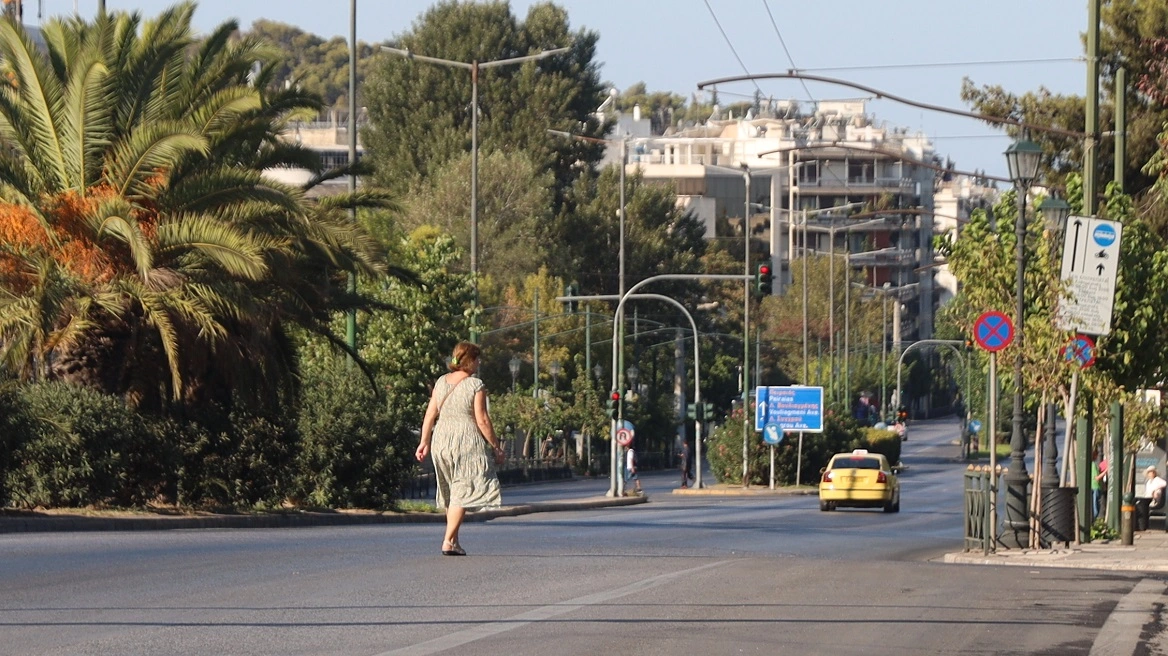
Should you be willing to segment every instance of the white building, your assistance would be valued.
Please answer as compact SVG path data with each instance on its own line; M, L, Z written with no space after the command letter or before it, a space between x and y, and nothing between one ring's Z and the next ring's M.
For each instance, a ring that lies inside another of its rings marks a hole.
M702 125L672 128L662 135L642 136L639 112L614 132L628 139L630 171L639 171L646 180L673 184L680 204L706 224L708 238L740 235L747 203L745 171L749 171L751 251L754 262L769 257L780 282L789 282L789 255L793 247L797 257L804 248L818 252L853 253L852 266L867 272L869 284L877 288L887 282L901 290L903 339L932 337L934 312L940 300L935 293L932 240L935 230L934 193L944 174L928 138L876 122L865 111L864 101L823 101L805 111L796 101L781 101L758 108L759 116L713 116ZM609 155L619 161L619 151L613 148ZM807 211L805 234L802 220Z

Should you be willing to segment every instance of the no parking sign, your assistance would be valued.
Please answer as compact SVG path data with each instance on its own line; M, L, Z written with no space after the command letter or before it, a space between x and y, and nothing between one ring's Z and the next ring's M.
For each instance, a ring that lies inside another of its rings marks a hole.
M987 311L980 315L974 325L974 338L977 344L985 350L991 353L999 351L1007 347L1012 341L1014 333L1014 325L1008 316L1001 312L995 311Z

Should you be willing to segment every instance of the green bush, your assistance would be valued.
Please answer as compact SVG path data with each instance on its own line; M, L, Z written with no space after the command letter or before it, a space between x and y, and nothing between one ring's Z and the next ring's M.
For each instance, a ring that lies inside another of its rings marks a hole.
M297 423L301 437L294 489L299 501L312 506L384 508L392 507L407 476L412 476L412 460L417 441L415 430L420 427L422 416L413 417L413 423L407 426L395 421L386 408L385 401L375 394L365 376L341 360L332 360L307 367Z
M891 465L899 464L901 453L901 440L897 433L891 430L871 428L864 428L860 448L865 448L871 452L885 455Z
M175 474L177 480L175 500L180 505L194 507L229 508L264 507L277 505L284 501L292 481L292 473L297 451L297 436L294 423L283 412L265 416L254 411L237 410L229 413L218 411L206 412L190 422L167 422L167 433L172 443L178 445L182 455L181 464Z
M797 434L790 434L776 447L775 468L776 484L792 485L798 471L801 485L813 485L817 483L820 471L833 454L864 447L864 435L855 420L829 411L825 416L824 433L804 433L802 441L802 466L798 467L799 439ZM714 429L706 441L707 448L705 454L715 479L720 483L741 485L742 481L742 411L734 411L724 424ZM748 457L750 484L755 485L769 484L770 468L770 449L750 422L748 438Z
M10 462L4 477L7 502L18 507L140 506L166 496L178 453L161 436L158 426L142 419L119 399L85 388L62 383L23 385L8 402L19 406L7 420L5 440Z

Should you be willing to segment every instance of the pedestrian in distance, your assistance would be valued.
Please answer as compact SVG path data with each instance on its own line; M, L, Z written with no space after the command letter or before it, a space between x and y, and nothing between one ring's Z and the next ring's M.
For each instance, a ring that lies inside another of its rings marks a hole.
M1159 476L1157 468L1153 466L1148 466L1145 471L1145 484L1143 497L1137 499L1137 523L1136 530L1146 530L1149 526L1151 510L1163 508L1165 504L1165 489L1168 485L1168 481Z
M679 454L681 474L681 488L688 488L688 482L694 478L691 472L691 457L688 442L683 439L681 449Z
M1097 518L1102 516L1104 497L1107 480L1107 471L1106 460L1098 461L1098 453L1095 453L1092 461L1091 470L1092 478L1091 483L1092 497L1094 512L1093 516Z
M504 454L487 410L487 393L481 380L475 377L480 363L480 348L468 342L458 342L448 363L449 372L436 381L422 424L420 443L415 454L419 463L429 455L433 462L436 478L436 507L446 510L446 529L440 553L449 556L463 556L467 554L459 542L459 532L466 512L501 506L501 492L494 465L502 463Z
M627 489L628 484L633 483L635 486L635 492L639 494L643 492L639 478L637 474L635 450L631 444L627 449L626 454L625 472L624 475Z

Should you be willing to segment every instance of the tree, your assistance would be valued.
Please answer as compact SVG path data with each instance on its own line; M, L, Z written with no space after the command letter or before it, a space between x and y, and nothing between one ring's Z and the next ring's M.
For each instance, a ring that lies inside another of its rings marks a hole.
M507 2L459 2L448 0L431 7L396 44L419 54L460 62L485 62L529 55L542 50L568 46L571 52L537 61L480 70L478 89L480 153L510 149L525 152L538 170L550 170L553 175L557 210L563 189L601 158L601 148L594 144L551 136L545 130L553 128L599 138L605 133L592 114L603 96L594 56L598 35L590 31L569 32L567 12L551 3L532 5L524 21L517 21ZM387 56L379 58L364 87L371 122L363 136L381 183L395 189L405 189L415 176L428 177L449 161L471 150L471 74L466 70Z
M275 184L261 177L267 167L294 164L320 170L319 157L276 138L288 119L319 109L319 101L292 89L266 93L272 65L253 70L256 62L270 62L271 49L254 39L233 40L236 24L225 23L197 43L191 26L194 4L185 2L144 23L136 13L102 13L93 24L74 19L45 25L46 54L11 22L0 22L0 50L5 82L0 88L0 136L8 147L0 151L0 349L7 368L24 376L62 378L124 396L140 407L158 410L189 404L239 401L256 404L280 397L294 388L295 356L286 330L295 324L344 344L327 329L332 312L365 304L340 292L332 276L344 270L379 276L387 269L365 234L343 220L345 207L382 201L377 194L337 197L312 205L300 190Z
M549 262L545 246L549 241L547 234L551 222L552 176L550 172L537 170L525 153L496 151L481 158L479 165L479 194L478 217L479 273L505 285L537 271ZM463 154L440 166L430 178L414 180L405 198L405 207L399 223L406 231L430 224L452 236L464 254L469 252L470 232L470 154ZM460 268L469 272L465 254Z
M1168 4L1161 0L1112 0L1102 4L1100 43L1101 98L1099 115L1101 130L1109 130L1114 121L1115 74L1120 67L1126 68L1130 80L1135 81L1154 73L1160 59L1154 42L1163 36L1163 27L1168 21ZM1083 132L1085 122L1085 98L1078 96L1056 95L1041 87L1035 92L1016 95L994 85L977 86L967 77L962 85L962 97L974 110L991 116L1018 119L1030 123ZM1135 85L1129 85L1126 93L1128 118L1127 131L1127 191L1138 197L1152 185L1156 178L1142 169L1157 149L1157 137L1168 119L1168 108L1140 91ZM1054 180L1060 180L1068 173L1081 167L1083 148L1082 140L1031 132L1030 139L1036 141L1052 159L1047 171ZM1105 138L1100 141L1098 158L1101 180L1113 179L1114 140ZM1013 136L1018 135L1018 129L1011 128L1006 131Z

